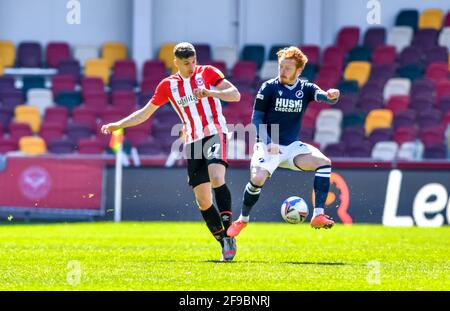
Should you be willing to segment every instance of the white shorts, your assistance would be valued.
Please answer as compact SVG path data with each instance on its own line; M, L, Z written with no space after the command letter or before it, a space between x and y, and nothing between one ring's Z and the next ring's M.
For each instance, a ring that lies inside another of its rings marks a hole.
M294 159L297 155L306 154L311 154L315 148L314 146L304 143L300 141L296 141L287 146L279 145L280 154L276 155L269 155L266 144L259 142L254 145L254 152L251 161L251 167L259 167L264 169L268 171L272 175L275 170L279 167L286 168L291 170L302 171L294 163Z

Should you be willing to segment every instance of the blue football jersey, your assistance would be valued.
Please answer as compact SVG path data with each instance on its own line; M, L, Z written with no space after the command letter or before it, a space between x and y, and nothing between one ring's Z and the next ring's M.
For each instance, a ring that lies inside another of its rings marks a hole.
M263 124L267 124L267 133L271 136L271 129L273 124L278 124L279 128L279 145L288 145L293 142L298 140L298 136L301 126L303 116L310 102L316 100L316 92L321 89L316 85L307 81L298 79L294 85L284 85L279 82L278 78L274 78L263 83L255 98L254 109L255 110L264 112Z

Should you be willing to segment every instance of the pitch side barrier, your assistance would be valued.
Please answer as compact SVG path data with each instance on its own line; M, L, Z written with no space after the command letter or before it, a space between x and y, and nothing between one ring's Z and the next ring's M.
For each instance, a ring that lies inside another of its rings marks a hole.
M328 213L338 222L347 224L362 223L383 224L387 226L424 226L437 227L450 224L450 161L394 162L376 162L365 159L347 160L334 159L330 191L327 201ZM124 169L123 202L123 220L200 220L193 194L187 183L186 170L182 162L178 167L164 168L165 159L151 158L142 158L140 168ZM257 221L281 222L280 207L285 198L295 195L303 197L308 203L311 212L313 196L312 192L314 176L313 172L294 172L279 168L265 185L260 198L252 213L252 218ZM249 178L249 161L230 161L230 167L227 173L227 182L233 197L233 211L239 213L243 189ZM107 206L113 206L113 193L114 175L112 166L107 167L107 191L106 202Z

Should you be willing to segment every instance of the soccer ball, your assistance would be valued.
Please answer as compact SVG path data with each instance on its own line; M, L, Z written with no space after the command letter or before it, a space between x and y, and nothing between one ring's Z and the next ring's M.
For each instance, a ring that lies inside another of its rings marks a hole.
M304 222L309 213L308 207L304 199L296 196L293 196L286 199L281 206L281 214L283 219L287 222L292 224L296 224Z

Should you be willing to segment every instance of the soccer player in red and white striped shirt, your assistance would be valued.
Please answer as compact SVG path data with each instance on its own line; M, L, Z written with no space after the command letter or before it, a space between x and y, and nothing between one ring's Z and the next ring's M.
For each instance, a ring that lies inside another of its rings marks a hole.
M167 103L171 104L183 123L183 130L185 138L189 183L193 189L198 206L209 229L214 236L222 244L222 259L228 261L234 258L236 251L235 239L227 236L226 232L231 223L232 218L231 209L231 194L225 182L225 173L228 165L226 155L226 138L227 130L226 121L223 115L220 100L231 102L236 102L240 100L240 93L232 83L225 79L223 73L213 66L204 66L196 64L196 51L191 43L183 42L176 45L174 49L174 62L179 72L162 80L147 105L120 121L103 125L101 131L107 135L118 129L135 126L147 120L158 108ZM213 205L211 188L214 190L218 211Z

